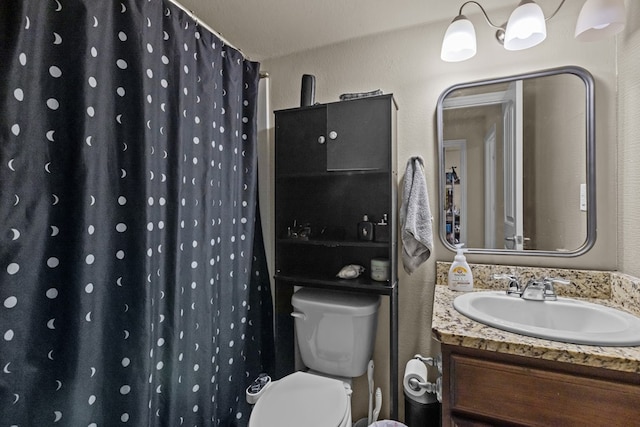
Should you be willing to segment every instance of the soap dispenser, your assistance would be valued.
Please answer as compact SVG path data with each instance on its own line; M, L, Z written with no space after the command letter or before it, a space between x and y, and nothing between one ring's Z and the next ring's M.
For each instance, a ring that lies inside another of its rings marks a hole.
M373 222L370 221L368 216L366 213L363 217L362 221L358 223L358 239L365 241L373 241L374 237L374 227Z
M448 274L448 285L450 290L467 292L473 290L473 276L469 264L468 264L464 255L465 250L462 249L463 244L455 244L457 252Z
M382 219L379 222L375 224L375 241L380 242L389 242L389 229L388 216L385 212Z

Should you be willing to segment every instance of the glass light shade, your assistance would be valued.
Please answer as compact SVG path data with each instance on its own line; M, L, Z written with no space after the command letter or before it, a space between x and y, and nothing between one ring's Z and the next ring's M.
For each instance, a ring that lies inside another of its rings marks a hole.
M473 24L463 15L459 15L452 22L447 29L443 40L441 52L441 60L448 62L458 62L466 60L474 56L477 50L476 43L476 36Z
M624 0L587 0L582 8L577 21L575 32L576 39L583 41L593 41L602 37L606 37L617 34L624 29L625 23L625 9Z
M507 23L505 33L504 48L508 50L523 50L535 46L545 40L546 36L546 25L543 12L539 5L530 0L523 0L519 5L512 13Z

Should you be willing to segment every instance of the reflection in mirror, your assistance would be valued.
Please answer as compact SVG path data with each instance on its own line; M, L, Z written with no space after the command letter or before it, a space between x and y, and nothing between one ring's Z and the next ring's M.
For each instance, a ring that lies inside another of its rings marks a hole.
M593 79L586 70L576 67L565 67L528 74L457 85L446 90L440 97L437 108L440 173L440 237L451 250L454 243L464 243L469 252L538 255L575 256L590 250L595 241L595 160Z

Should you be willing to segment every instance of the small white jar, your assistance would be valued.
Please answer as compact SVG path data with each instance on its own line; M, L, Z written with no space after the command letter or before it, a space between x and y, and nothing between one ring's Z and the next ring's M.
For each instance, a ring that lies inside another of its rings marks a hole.
M389 269L390 263L388 259L384 258L372 258L371 261L371 270L370 268L371 279L375 281L379 281L383 282L389 280Z

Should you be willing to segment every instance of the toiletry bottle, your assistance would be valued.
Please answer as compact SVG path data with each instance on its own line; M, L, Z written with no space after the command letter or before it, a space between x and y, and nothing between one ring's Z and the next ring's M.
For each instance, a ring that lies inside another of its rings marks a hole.
M464 255L464 251L462 248L463 244L456 244L457 252L448 274L448 283L449 289L456 291L473 291L473 278L471 270Z
M374 227L373 223L369 220L368 215L364 214L362 221L358 223L358 239L365 241L372 241L374 238Z
M389 242L389 236L388 215L384 214L382 219L377 223L375 225L375 241L380 242Z

